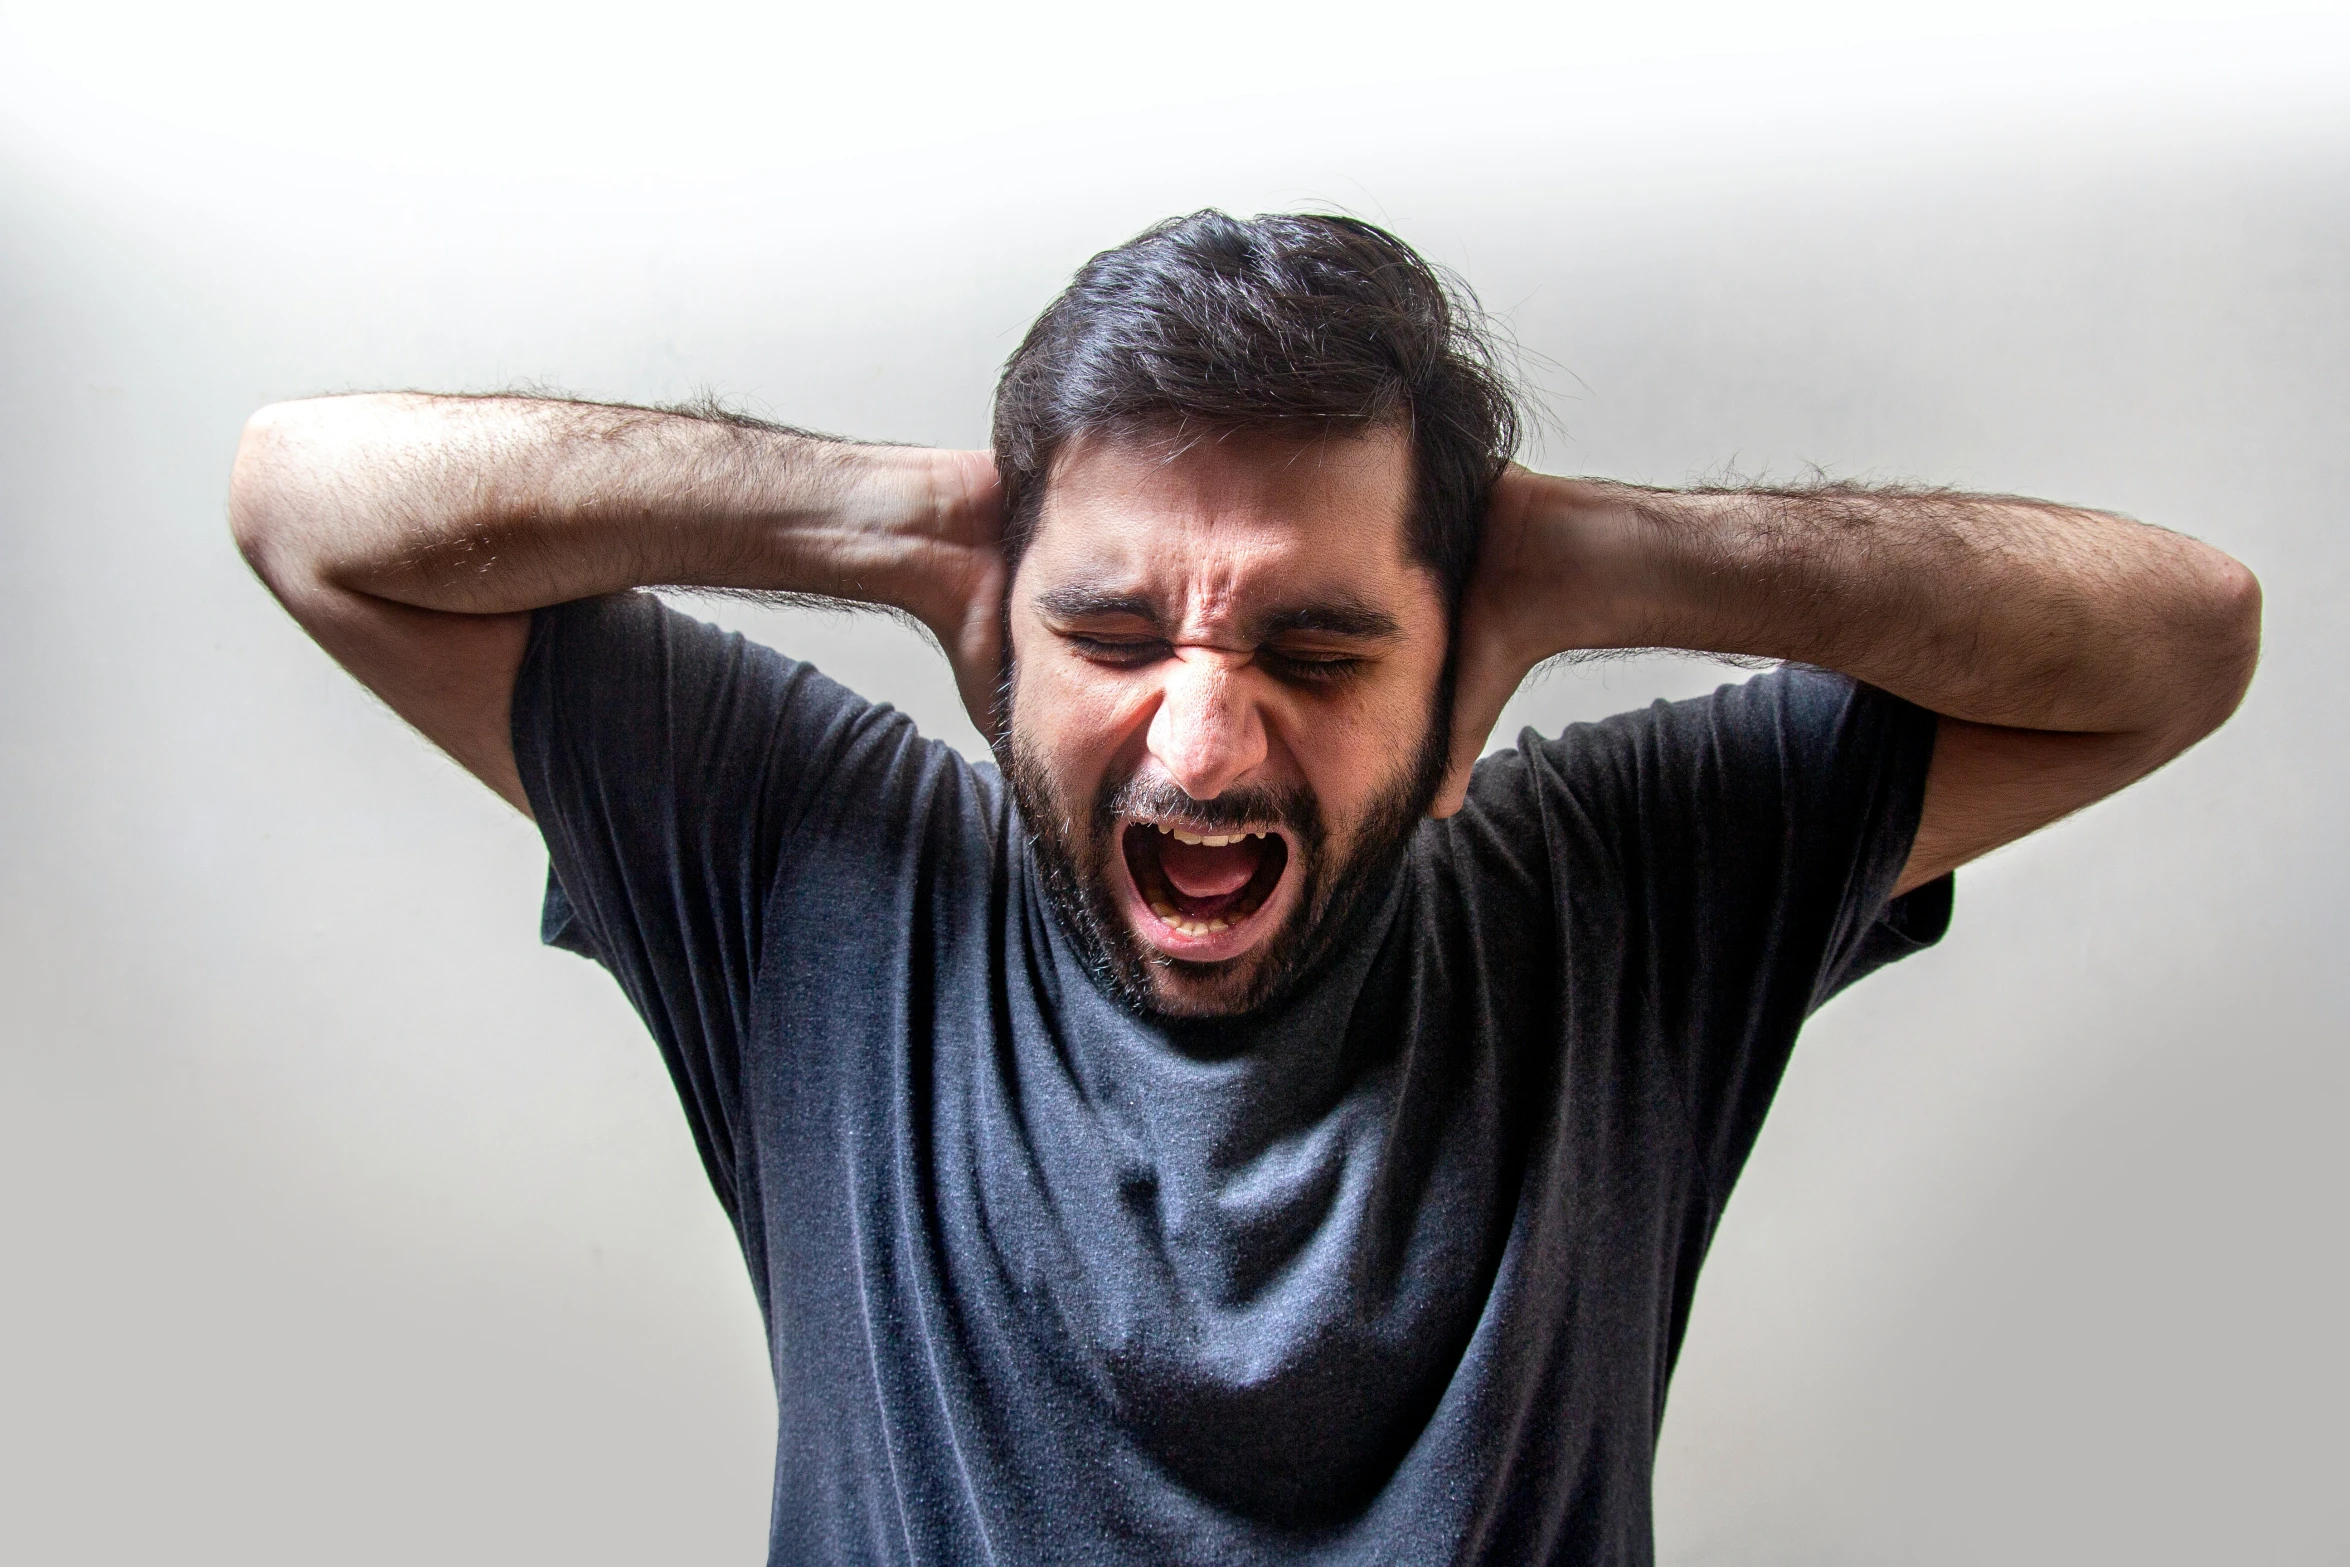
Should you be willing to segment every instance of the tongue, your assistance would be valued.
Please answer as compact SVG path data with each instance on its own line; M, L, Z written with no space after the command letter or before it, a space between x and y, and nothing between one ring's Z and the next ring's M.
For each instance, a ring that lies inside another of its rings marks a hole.
M1174 890L1189 899L1208 899L1226 897L1243 889L1257 870L1262 844L1256 839L1243 839L1240 843L1219 847L1184 844L1167 835L1161 838L1161 869Z

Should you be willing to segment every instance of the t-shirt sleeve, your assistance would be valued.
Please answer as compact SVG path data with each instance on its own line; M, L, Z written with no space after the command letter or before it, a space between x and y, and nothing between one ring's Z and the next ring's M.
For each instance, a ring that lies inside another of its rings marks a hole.
M1936 715L1883 691L1819 669L1788 665L1691 701L1658 704L1542 740L1529 734L1495 783L1518 774L1542 817L1559 892L1570 908L1607 907L1623 969L1615 975L1627 1038L1668 1058L1713 1202L1721 1202L1753 1143L1802 1021L1835 993L1880 966L1939 941L1951 916L1952 882L1948 876L1893 898L1917 829L1937 725ZM1592 925L1571 914L1568 940L1590 940Z
M844 777L875 754L924 745L902 714L866 702L807 666L673 610L648 593L626 593L538 610L514 691L512 731L519 771L551 858L541 934L547 942L592 958L611 971L651 1031L670 1069L707 1170L730 1215L738 1212L737 1172L745 1045L770 889L794 834L820 815L826 832L852 831L865 791L844 788Z

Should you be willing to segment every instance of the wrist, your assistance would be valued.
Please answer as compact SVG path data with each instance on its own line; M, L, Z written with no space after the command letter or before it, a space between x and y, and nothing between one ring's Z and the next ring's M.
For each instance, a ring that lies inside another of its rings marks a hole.
M932 475L932 453L919 448L856 444L780 432L760 432L758 447L716 505L693 514L676 542L686 551L708 551L709 584L862 602L922 614L926 601L924 561L941 533L941 500Z
M1647 493L1607 482L1535 474L1514 468L1497 492L1488 527L1498 531L1487 552L1488 568L1509 609L1500 619L1512 650L1529 668L1561 653L1655 645L1656 520L1640 502Z
M862 472L858 553L869 563L866 597L914 616L948 645L963 631L977 599L985 597L995 573L1000 535L996 470L988 452L899 447L857 447L853 460Z

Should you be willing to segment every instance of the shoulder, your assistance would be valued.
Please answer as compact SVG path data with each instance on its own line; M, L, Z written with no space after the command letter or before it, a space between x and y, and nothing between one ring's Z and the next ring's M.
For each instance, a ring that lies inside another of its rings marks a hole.
M1490 754L1477 765L1463 809L1435 838L1445 854L1476 874L1528 883L1575 863L1618 880L1662 873L1696 856L1727 855L1739 860L1790 847L1805 823L1867 814L1872 795L1914 795L1931 754L1934 715L1846 676L1809 666L1784 665L1683 701L1661 701L1545 735L1527 728L1511 749Z
M904 841L917 821L932 824L912 838L933 846L945 824L986 832L1001 813L994 768L973 766L953 746L922 734L906 714L863 697L808 664L635 591L538 611L514 702L515 749L542 823L637 841L660 839L682 854L714 854L727 844L755 864L826 839L851 855Z
M1830 670L1788 663L1718 687L1704 695L1676 701L1660 700L1601 719L1571 724L1552 737L1525 728L1512 749L1485 757L1473 776L1469 800L1501 813L1541 808L1544 801L1600 802L1761 769L1774 772L1810 757L1826 760L1838 752L1892 739L1894 731L1931 727L1932 716L1880 690Z

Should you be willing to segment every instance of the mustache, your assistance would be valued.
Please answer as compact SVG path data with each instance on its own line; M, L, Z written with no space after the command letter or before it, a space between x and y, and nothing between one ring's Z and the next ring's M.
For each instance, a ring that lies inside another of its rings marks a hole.
M1235 787L1205 801L1191 796L1169 780L1133 776L1103 788L1097 804L1097 820L1106 829L1122 816L1183 818L1209 828L1281 826L1309 845L1320 841L1322 824L1315 798L1304 788Z

